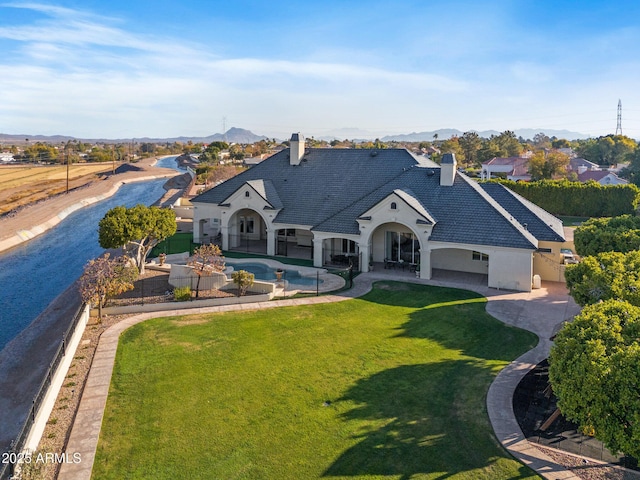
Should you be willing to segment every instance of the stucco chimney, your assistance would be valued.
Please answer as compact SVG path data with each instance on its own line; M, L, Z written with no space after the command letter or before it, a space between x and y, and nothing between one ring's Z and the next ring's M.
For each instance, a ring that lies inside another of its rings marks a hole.
M299 133L293 133L290 142L290 165L299 165L304 155L305 149L305 140L303 135Z
M447 153L442 156L441 164L440 181L440 186L452 186L454 182L457 167L457 163L455 158L455 154L451 153Z

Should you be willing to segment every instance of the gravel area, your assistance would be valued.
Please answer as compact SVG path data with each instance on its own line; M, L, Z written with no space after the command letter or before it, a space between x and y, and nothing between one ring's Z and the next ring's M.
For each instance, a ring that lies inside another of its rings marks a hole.
M82 393L92 362L100 336L105 330L126 316L105 316L100 323L97 318L91 318L85 330L53 409L43 434L38 450L43 453L62 453L65 449ZM38 465L39 471L27 472L25 480L30 479L54 480L57 476L60 464L51 462Z
M169 274L163 271L147 269L144 275L139 278L134 284L134 289L123 293L111 299L107 302L107 306L139 305L144 304L174 302L173 289L174 287L169 284ZM212 289L210 290L200 289L198 293L198 299L205 299L233 297L237 295L237 289L226 290ZM192 299L195 299L196 290L192 290ZM246 295L253 295L249 291Z
M569 470L581 479L588 480L640 480L640 472L637 472L608 464L602 464L586 458L567 454L554 449L545 448L534 444L534 446L545 453L555 461Z

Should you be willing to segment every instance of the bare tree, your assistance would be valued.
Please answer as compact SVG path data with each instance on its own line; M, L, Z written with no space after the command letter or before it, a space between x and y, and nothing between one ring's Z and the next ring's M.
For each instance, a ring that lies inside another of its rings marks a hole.
M225 261L220 247L214 244L209 244L205 245L202 245L194 250L194 252L187 263L188 265L193 267L194 272L198 275L198 279L196 287L196 298L198 298L200 282L202 276L208 276L216 272L223 272L225 268Z
M102 320L102 308L107 298L134 288L133 283L138 278L138 270L129 257L124 256L111 259L109 253L107 253L96 259L90 260L86 265L80 280L79 288L83 301L98 306L99 315L99 319Z

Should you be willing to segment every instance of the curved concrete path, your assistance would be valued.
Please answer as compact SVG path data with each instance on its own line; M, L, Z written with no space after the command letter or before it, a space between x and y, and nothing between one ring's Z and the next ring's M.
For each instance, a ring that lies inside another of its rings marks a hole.
M545 477L551 479L578 479L575 475L563 468L526 441L517 423L513 412L512 401L513 392L524 375L548 354L550 343L549 338L562 322L577 313L579 309L568 295L565 286L560 284L544 283L542 289L521 293L506 293L485 287L442 281L428 281L385 273L373 272L356 276L354 288L342 294L316 297L265 302L250 304L200 308L149 313L132 316L106 330L101 336L82 397L66 450L71 457L75 452L81 455L81 463L63 463L58 480L86 480L90 479L111 379L119 337L124 330L136 324L152 318L192 314L250 310L341 301L361 296L370 291L373 282L380 280L395 280L468 289L484 295L488 299L487 312L506 323L537 333L541 340L537 347L522 356L507 367L498 375L488 391L487 406L490 420L499 440L512 455Z

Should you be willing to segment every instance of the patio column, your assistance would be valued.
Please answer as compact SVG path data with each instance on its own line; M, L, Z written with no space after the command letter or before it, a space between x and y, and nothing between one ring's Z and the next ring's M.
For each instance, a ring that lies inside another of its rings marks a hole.
M274 229L267 229L266 236L267 234L267 255L270 256L275 256L276 254L276 230Z
M202 243L202 234L200 221L196 218L194 218L193 223L193 241L196 243Z
M313 237L313 263L314 267L323 267L323 239Z
M425 279L431 279L432 274L431 267L431 249L425 249L421 250L420 261L420 278Z
M359 254L360 252L361 263L360 268L361 272L365 273L369 271L370 246L368 243L366 244L358 244Z
M221 225L222 245L222 250L226 250L225 251L229 250L229 227L225 225Z

